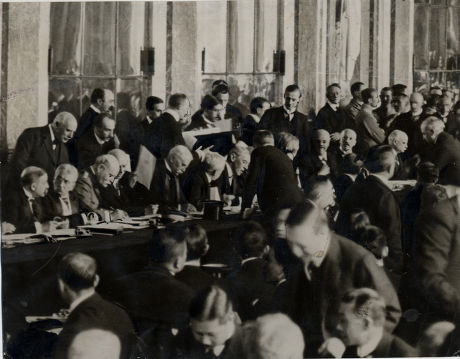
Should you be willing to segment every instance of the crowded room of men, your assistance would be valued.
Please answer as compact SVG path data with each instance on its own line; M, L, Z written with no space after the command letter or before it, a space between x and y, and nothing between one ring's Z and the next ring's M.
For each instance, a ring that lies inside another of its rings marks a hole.
M234 0L230 1L1 3L0 94L2 333L4 358L135 359L268 359L442 357L460 356L460 2L453 0L326 0Z

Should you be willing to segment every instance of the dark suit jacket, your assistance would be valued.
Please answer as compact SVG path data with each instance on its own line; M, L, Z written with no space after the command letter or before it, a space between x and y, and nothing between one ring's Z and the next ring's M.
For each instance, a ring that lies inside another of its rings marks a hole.
M253 320L257 318L261 313L257 313L256 306L260 300L265 301L272 297L276 288L275 285L265 282L266 261L260 258L256 258L244 263L240 268L229 274L224 283L226 289L232 299L235 311L238 313L242 321Z
M313 150L310 155L299 161L300 179L302 187L306 193L309 191L311 183L318 178L318 172L322 169L323 163L319 158L317 154ZM330 173L327 177L332 181L338 176L339 170L339 165L337 162L337 157L333 155L333 151L328 151L327 156L327 164L330 169Z
M92 169L91 168L81 173L77 181L74 191L80 202L80 207L82 211L97 211L101 208L102 200L100 186L97 181L97 179Z
M327 131L331 134L336 132L340 132L347 127L345 127L345 119L342 113L342 109L338 108L335 112L327 102L326 105L320 109L316 117L315 122L315 129L323 129Z
M344 107L343 111L345 119L345 124L346 128L352 129L356 131L357 129L357 125L356 118L361 110L362 105L358 101L353 98L348 105Z
M195 130L204 129L208 128L208 123L206 123L203 117L203 112L201 109L193 114L190 125L184 130L189 131Z
M361 110L356 117L355 120L357 136L357 144L355 148L356 152L361 155L362 158L365 158L369 149L375 146L383 143L385 139L385 131L381 128L380 128L374 115L373 115L371 106L364 104Z
M16 233L35 233L36 229L34 223L35 221L39 221L38 218L41 217L40 210L40 206L37 199L35 204L37 213L33 213L30 207L29 202L22 188L18 190L11 190L11 192L4 204L4 209L2 213L3 216L2 221L6 221L16 226Z
M90 107L88 107L79 120L78 123L77 129L75 133L74 138L70 140L67 144L68 150L69 152L70 162L76 166L78 166L78 151L77 144L78 140L84 136L88 132L92 129L95 117L99 114Z
M460 122L457 121L455 117L455 114L451 113L452 114L449 114L446 124L446 126L445 131L449 133L455 138L460 141Z
M191 288L196 292L205 288L213 284L214 280L212 276L199 267L198 266L186 265L183 270L176 274L176 278Z
M111 150L115 148L114 139L110 140L102 145L98 143L94 133L93 129L89 129L84 136L77 141L78 159L78 169L85 169L94 164L97 157L101 155L106 154Z
M56 145L56 149L53 151L50 130L48 126L29 128L24 130L17 140L14 152L10 162L8 182L9 188L20 189L19 181L20 175L23 169L29 166L36 166L41 168L47 172L50 183L53 178L55 170L60 164L69 162L68 152L66 146L59 142Z
M178 198L175 192L175 188L171 186L171 176L174 176L167 169L165 164L165 160L157 160L156 165L151 184L150 188L152 195L154 203L159 204L162 208L166 209L169 207L174 208L178 208L179 205L188 203L183 192L181 183L179 178L173 178L178 182L179 192L179 196Z
M154 142L147 145L152 149L152 153L159 158L165 158L167 155L170 149L177 145L184 145L185 143L184 139L182 135L182 130L181 126L174 118L171 114L165 112L158 118L154 120L152 130L154 136L149 140Z
M257 130L258 124L254 119L253 115L248 115L242 124L242 135L241 140L245 142L248 146L252 146L253 144L253 136L256 130Z
M160 266L155 265L147 268L143 271L127 275L115 281L111 287L113 291L110 296L118 303L125 307L130 316L133 321L138 332L142 332L149 328L158 324L166 324L176 328L182 327L185 324L188 317L188 309L189 303L194 294L192 289L178 280L166 269Z
M382 339L372 353L370 353L368 357L377 358L407 357L415 357L419 355L415 349L401 339L391 334L384 332ZM347 348L342 357L343 358L357 358L357 347L355 346L347 347Z
M64 216L63 211L62 204L57 193L51 190L47 193L47 196L40 200L41 212L40 222L49 221L56 217L67 218L69 221L69 226L74 227L83 224L83 220L80 213L80 207L78 198L74 192L69 192L69 199L72 212L71 216Z
M309 345L306 346L305 357L318 357L317 350L323 341L322 328L323 324L330 334L335 332L336 323L334 322L335 316L330 314L336 313L343 296L348 290L364 287L373 288L384 297L387 307L387 316L386 327L390 332L395 328L401 315L399 302L395 290L382 268L378 267L372 254L358 245L347 239L331 233L330 243L325 257L320 267L312 272L312 282L308 281L302 266L288 279L284 286L279 286L275 296L275 302L279 307L274 309L287 313L301 328L305 338L309 338Z
M423 139L420 126L423 121L426 117L423 113L417 117L413 116L411 112L406 112L408 113L403 113L397 116L391 124L387 131L386 131L388 136L392 131L397 129L406 133L408 137L408 147L406 151L407 155L410 157L419 152L420 146L423 146Z
M401 223L399 203L392 192L381 180L371 175L363 180L357 181L351 186L343 196L337 221L336 232L351 239L350 226L350 213L355 209L363 209L367 214L372 224L381 228L385 233L387 237L389 250L389 255L386 262L387 267L401 274L402 265Z
M58 337L58 341L53 358L68 358L68 351L73 340L77 334L85 330L96 328L108 331L118 336L122 345L122 353L120 358L129 358L135 341L134 329L128 315L119 307L105 300L97 294L95 294L82 302L72 311L67 320L62 331Z
M336 203L341 203L343 196L351 185L355 182L354 181L349 175L345 174L341 174L341 175L334 179L333 184L335 192L336 198Z
M460 142L458 141L449 134L443 131L439 136L435 144L426 146L426 147L421 155L423 161L429 161L435 164L440 169L439 183L446 185L448 184L460 186Z
M143 140L143 132L141 126L138 122L137 118L127 109L123 109L118 113L117 118L115 129L115 133L120 141L120 149L124 150L130 156L131 160L132 168L134 169L137 162L140 144L142 144Z
M406 294L413 299L413 306L423 313L434 316L433 320L450 320L456 315L460 315L460 211L457 196L437 203L433 208L421 212L415 224L414 234L416 239L413 269L408 282L413 284Z
M287 132L296 136L299 140L299 151L297 155L298 158L302 158L310 151L311 143L311 126L308 120L307 116L295 110L292 121L289 121L289 117L282 106L280 107L273 108L266 110L258 125L258 129L265 129L271 131L275 136L275 141L280 132Z
M257 194L259 205L263 212L269 212L274 211L284 205L297 203L303 196L302 191L298 188L296 175L295 175L292 162L289 157L276 147L272 146L264 146L255 149L252 153L242 200L242 209L250 207L255 194Z

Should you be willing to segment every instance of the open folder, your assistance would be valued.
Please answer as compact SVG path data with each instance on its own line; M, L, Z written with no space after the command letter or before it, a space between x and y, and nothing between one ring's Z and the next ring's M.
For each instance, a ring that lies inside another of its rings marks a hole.
M135 173L137 176L137 181L143 185L147 188L150 188L151 183L156 164L156 158L145 146L141 145L140 148L138 160Z

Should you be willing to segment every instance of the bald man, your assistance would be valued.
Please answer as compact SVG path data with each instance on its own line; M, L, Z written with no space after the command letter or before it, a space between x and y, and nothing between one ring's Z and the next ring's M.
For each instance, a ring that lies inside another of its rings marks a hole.
M425 117L423 113L424 98L422 94L416 92L411 94L409 98L410 106L410 111L408 112L399 114L391 124L387 131L388 134L395 130L399 130L408 135L408 147L406 156L411 157L418 152L420 147L422 144L422 135L420 130L420 126Z
M10 164L8 183L9 188L19 189L19 177L22 170L29 166L36 166L41 168L47 172L49 181L53 179L55 170L60 164L69 162L69 156L65 145L74 135L77 126L77 122L74 116L68 112L61 112L55 118L51 124L41 127L28 128L19 136Z
M332 180L337 176L337 166L336 157L329 152L330 139L330 135L325 129L320 129L313 132L312 145L312 154L299 164L300 174L300 179L302 187L306 193L309 191L311 183L315 181L319 177L326 177Z

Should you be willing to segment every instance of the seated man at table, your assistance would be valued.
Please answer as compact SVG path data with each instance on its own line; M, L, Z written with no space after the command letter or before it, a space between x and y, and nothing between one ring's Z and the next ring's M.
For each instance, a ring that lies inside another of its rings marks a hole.
M118 174L111 185L101 188L102 204L103 208L119 208L134 216L139 216L144 215L146 206L154 202L152 194L145 186L138 182L135 174L131 172L131 164L129 155L120 149L113 149L108 153L117 159L120 165L120 170Z
M159 204L161 213L170 209L180 209L184 211L190 211L197 210L193 206L189 204L183 192L181 184L181 177L186 171L193 159L192 153L184 145L177 145L170 150L167 156L164 160L157 160L150 188L153 198L153 203Z
M204 201L209 200L224 200L223 195L227 190L226 185L228 181L227 175L225 169L226 158L215 152L208 152L205 156L204 162L198 164L189 172L184 184L185 193L189 202L199 210L203 210Z
M184 236L181 230L170 229L162 229L154 232L149 247L150 264L142 271L124 276L116 280L111 287L111 297L126 308L135 325L137 332L141 333L155 326L165 328L169 331L173 328L180 328L186 324L188 305L195 291L174 277L183 269L186 260L187 248Z
M228 192L228 196L232 196L232 200L238 197L242 196L244 185L247 175L247 171L250 161L250 153L248 148L244 142L239 142L230 149L226 168L228 183L227 182L228 190L225 192ZM237 202L239 203L239 198Z
M81 210L88 212L95 212L103 219L107 220L107 215L108 213L111 221L126 217L127 215L123 210L114 208L103 208L103 199L101 195L101 188L105 188L113 183L120 170L120 166L118 161L114 156L106 154L96 158L96 162L87 169L81 173L76 183L75 192L80 201Z
M36 199L46 196L49 186L47 173L41 168L34 166L29 166L24 169L20 175L21 189L12 195L8 196L8 200L5 204L3 214L5 222L14 225L16 229L15 233L29 233L42 232L43 228L40 222L41 212L41 207Z
M55 358L69 358L69 351L75 338L84 331L95 328L105 330L116 335L121 343L122 352L119 358L129 358L135 341L134 329L128 315L121 309L115 305L105 300L97 294L96 289L100 279L97 273L97 262L91 257L83 253L73 252L63 257L58 267L58 280L59 290L63 300L69 305L70 314L65 323L62 331L59 335L54 355ZM93 346L98 337L93 337Z
M295 203L304 196L298 185L291 158L274 146L274 136L269 130L259 130L254 135L254 144L256 148L252 153L242 200L242 213L244 214L246 208L251 208L253 199L256 194L260 208L267 216L272 216L287 203Z
M62 164L56 169L53 181L53 189L48 192L47 196L42 199L40 204L42 209L41 218L42 221L52 221L57 218L64 220L59 227L63 228L74 227L83 224L84 218L80 213L80 209L79 200L73 191L76 185L76 182L78 178L78 172L76 168L70 164Z
M375 290L368 288L358 288L350 291L344 295L340 304L338 312L337 335L343 343L345 350L341 357L346 358L357 358L372 357L376 358L385 357L412 357L417 356L416 350L401 339L387 332L384 327L386 306L385 301ZM329 338L323 347L330 354L334 353L327 349L334 338Z

